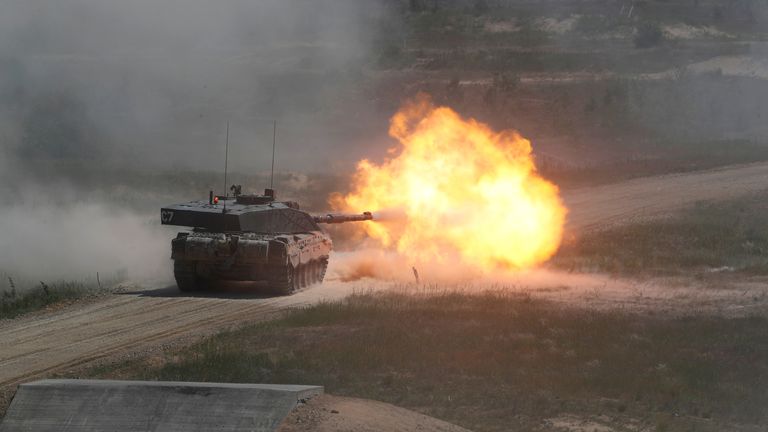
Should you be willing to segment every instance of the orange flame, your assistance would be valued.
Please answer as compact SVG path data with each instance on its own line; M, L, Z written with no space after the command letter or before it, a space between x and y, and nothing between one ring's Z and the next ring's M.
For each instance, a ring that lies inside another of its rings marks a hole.
M333 207L352 211L381 209L383 214L395 214L400 217L383 217L381 221L364 223L368 235L417 262L440 261L453 257L485 270L496 268L527 268L545 261L555 253L560 244L566 213L557 186L540 177L536 171L530 142L515 131L508 130L497 133L484 124L471 119L464 119L448 107L435 107L425 95L403 106L391 119L389 134L401 144L389 151L392 156L379 165L363 159L358 165L352 193L332 198Z

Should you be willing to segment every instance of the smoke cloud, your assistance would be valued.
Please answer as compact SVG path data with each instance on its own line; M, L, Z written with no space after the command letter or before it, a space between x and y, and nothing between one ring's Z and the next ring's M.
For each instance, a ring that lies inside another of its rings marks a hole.
M154 281L170 282L172 278L169 263L168 231L155 224L154 218L144 215L115 211L96 204L83 204L76 206L59 206L31 203L12 207L0 209L0 248L3 268L26 277L42 280L77 279L95 276L98 271L102 277L123 277L137 282Z
M294 170L324 171L331 161L342 159L352 163L361 152L353 136L370 123L359 87L364 78L360 67L368 61L377 21L386 11L376 3L347 0L278 0L217 2L202 0L141 0L135 1L45 0L38 2L5 2L0 22L0 122L5 138L2 145L6 155L17 154L22 160L65 159L130 162L142 166L211 168L218 170L222 164L225 122L231 121L232 169L268 170L274 121L278 121L278 168ZM359 128L338 128L339 121L352 116Z
M159 279L170 281L170 241L176 230L159 226L158 206L204 196L209 188L221 188L226 122L230 122L229 170L249 173L244 183L264 178L270 167L273 135L273 121L277 121L277 167L283 192L305 188L310 182L306 175L284 172L327 172L353 163L367 152L361 137L369 142L371 126L375 118L366 108L362 65L368 62L378 20L388 12L377 3L351 0L238 0L222 2L199 0L140 0L134 1L46 0L31 2L3 2L0 23L0 165L0 271L36 280L79 278L120 273L133 280ZM200 176L173 175L182 170L197 170Z

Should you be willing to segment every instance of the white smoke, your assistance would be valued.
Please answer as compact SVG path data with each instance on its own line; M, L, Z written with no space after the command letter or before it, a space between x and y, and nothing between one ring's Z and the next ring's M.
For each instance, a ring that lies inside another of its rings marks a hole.
M136 282L153 281L171 281L170 252L170 233L157 222L158 217L121 210L111 210L104 206L92 203L77 203L68 206L43 203L29 203L21 205L0 208L0 269L14 275L33 280L56 280L67 279L78 280L94 277L98 271L102 278L121 276Z

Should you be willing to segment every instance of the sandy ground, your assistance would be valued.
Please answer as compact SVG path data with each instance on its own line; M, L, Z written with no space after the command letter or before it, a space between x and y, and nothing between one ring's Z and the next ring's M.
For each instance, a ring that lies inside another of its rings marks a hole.
M385 403L369 400L334 396L326 394L312 399L301 405L285 419L277 432L302 432L306 431L325 432L387 432L410 431L439 432L467 432L465 429L431 417Z
M174 287L156 286L150 290L125 292L48 313L42 313L0 322L0 388L8 392L15 384L59 372L76 370L103 360L142 352L157 347L249 322L268 319L287 308L309 304L325 299L341 298L357 290L370 289L372 281L343 282L332 279L324 285L307 289L290 297L262 297L224 292L197 297L181 296ZM565 194L564 199L570 210L568 230L596 229L637 219L657 217L701 200L727 199L742 194L768 189L768 162L688 174L639 179L624 183L572 191ZM662 288L655 282L647 284L614 280L597 276L583 276L543 272L521 276L519 281L504 281L505 286L548 298L591 305L662 308L675 303L708 309L764 307L767 294L764 282L747 281L745 286L702 291L701 287L686 288L686 284L677 284L675 289ZM374 287L386 287L389 283L374 283Z
M690 278L655 278L644 280L621 279L599 274L576 274L546 269L536 269L496 282L485 283L485 287L497 285L509 292L571 306L602 310L620 310L630 313L649 313L670 317L686 316L694 314L706 314L731 317L739 317L759 315L768 316L768 278L761 276L733 278L726 274L713 274L705 280L694 280Z
M570 210L567 227L571 230L588 230L653 218L679 210L701 201L730 199L745 194L760 192L768 189L768 163L757 163L728 167L707 171L635 179L627 182L564 192L563 197L566 205Z
M232 292L239 287L222 287L230 292L212 293L195 297L181 295L174 286L150 290L127 291L84 304L78 304L50 313L36 314L16 319L0 322L0 388L9 386L57 371L72 370L82 365L127 351L140 351L176 339L201 336L220 329L270 319L281 310L345 296L362 286L352 283L336 283L332 281L321 288L308 289L288 297L268 297Z

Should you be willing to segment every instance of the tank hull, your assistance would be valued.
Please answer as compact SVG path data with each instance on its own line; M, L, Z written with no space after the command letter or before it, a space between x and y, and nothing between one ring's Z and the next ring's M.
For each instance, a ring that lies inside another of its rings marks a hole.
M322 282L325 274L332 245L330 237L322 231L291 234L221 233L202 232L180 233L172 241L172 258L174 262L174 274L179 288L183 291L191 291L210 288L213 281L258 281L265 282L269 289L275 293L287 295L300 288Z
M274 191L266 188L264 195L240 194L240 186L232 185L233 196L215 196L211 190L207 201L194 201L162 207L160 213L161 224L193 228L191 232L181 232L172 241L172 254L175 277L180 291L190 291L208 288L214 281L263 281L275 292L288 295L299 288L323 281L333 244L330 237L318 225L373 220L373 213L312 215L301 210L299 204L293 201L276 201Z

